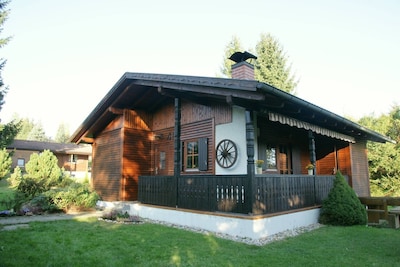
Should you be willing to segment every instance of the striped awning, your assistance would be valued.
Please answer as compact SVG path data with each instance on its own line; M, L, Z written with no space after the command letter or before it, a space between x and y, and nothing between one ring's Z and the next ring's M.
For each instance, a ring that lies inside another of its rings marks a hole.
M315 133L337 139L353 143L355 143L355 139L353 137L349 136L330 130L321 127L305 122L276 113L269 112L268 114L270 122L271 121L278 122L282 124L285 124L290 126L299 128L307 130L310 130Z

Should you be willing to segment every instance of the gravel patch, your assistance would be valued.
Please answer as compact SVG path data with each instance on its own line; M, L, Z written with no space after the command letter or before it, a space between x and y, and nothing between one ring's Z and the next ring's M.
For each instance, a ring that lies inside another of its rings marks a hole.
M164 225L170 227L190 231L207 235L213 235L217 237L233 241L238 242L244 243L250 245L262 246L276 241L283 240L287 238L292 237L308 232L312 231L319 228L324 225L318 223L310 225L305 227L301 227L288 230L263 238L259 239L253 239L244 237L236 236L229 235L215 232L211 232L206 230L179 225L169 223L161 221L157 221L144 219L145 222Z
M140 222L119 222L122 223L128 224L147 223L158 224L179 229L190 231L207 235L213 235L219 238L223 238L232 241L244 243L250 245L262 246L270 243L299 235L319 228L323 226L322 224L314 224L307 226L288 230L260 239L253 239L244 237L228 235L222 233L212 232L202 229L173 224L161 221L151 220L144 218L140 218ZM71 214L55 214L49 215L27 216L20 216L5 218L0 218L0 226L2 223L4 227L0 227L1 231L14 230L20 228L29 228L29 222L34 221L50 221L71 219L78 218L96 217L100 220L108 221L101 218L102 212L98 211L94 212ZM116 223L116 221L110 221L111 222Z

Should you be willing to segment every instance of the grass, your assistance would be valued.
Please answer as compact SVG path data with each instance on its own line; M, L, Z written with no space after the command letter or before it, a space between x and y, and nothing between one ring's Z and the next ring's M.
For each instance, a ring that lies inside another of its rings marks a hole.
M79 221L75 220L47 222L31 222L29 228L0 232L0 266L398 266L400 259L400 230L361 226L345 227L333 227L327 226L299 236L261 246L248 245L211 236L149 223L133 225L113 224L91 218Z

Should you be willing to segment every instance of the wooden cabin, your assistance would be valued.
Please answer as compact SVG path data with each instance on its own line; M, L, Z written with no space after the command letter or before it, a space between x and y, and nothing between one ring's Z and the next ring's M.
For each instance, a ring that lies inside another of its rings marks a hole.
M234 65L233 79L144 73L125 73L89 115L71 137L71 142L93 144L92 178L94 187L104 201L132 201L139 200L143 203L214 211L219 210L254 214L271 212L274 199L280 198L291 205L278 210L300 207L309 202L314 206L316 199L316 184L324 181L323 177L330 177L329 186L337 169L346 177L358 196L370 196L366 141L390 142L390 139L331 112L265 83L254 80L254 67L245 60ZM260 174L256 173L255 160L263 160ZM310 162L315 166L309 176L306 167ZM271 192L278 184L285 193ZM303 192L290 193L292 185ZM206 207L200 203L211 201ZM244 208L237 209L242 203Z
M79 178L89 177L90 175L89 162L91 161L92 149L90 145L79 145L72 143L65 144L63 143L47 142L15 139L11 145L7 146L7 151L12 155L12 169L18 166L23 171L27 162L29 161L30 157L33 153L40 153L46 150L51 151L57 158L59 167L70 173L71 176Z

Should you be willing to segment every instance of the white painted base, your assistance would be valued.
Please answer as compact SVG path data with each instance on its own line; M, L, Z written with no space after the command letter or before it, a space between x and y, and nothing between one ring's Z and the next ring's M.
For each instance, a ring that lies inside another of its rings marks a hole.
M204 230L215 233L219 233L257 240L285 231L318 223L318 219L320 211L319 208L287 214L258 219L248 218L240 218L197 213L179 210L159 208L151 206L146 206L139 203L117 202L109 202L99 201L98 206L104 208L119 208L127 212L131 215L137 215L140 217L163 222Z

